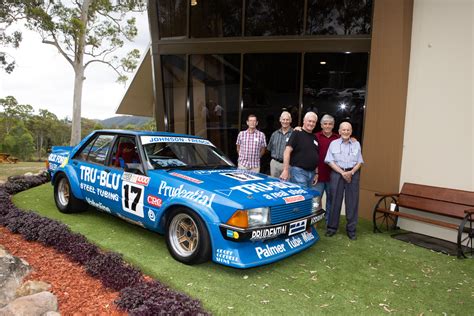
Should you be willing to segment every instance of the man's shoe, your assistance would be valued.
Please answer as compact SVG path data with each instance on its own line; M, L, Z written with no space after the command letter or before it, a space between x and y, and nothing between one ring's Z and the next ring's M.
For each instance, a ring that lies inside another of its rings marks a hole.
M335 235L336 233L337 232L327 231L325 234L326 237L331 237Z
M357 240L357 238L354 234L353 236L349 235L348 234L348 238L351 240Z

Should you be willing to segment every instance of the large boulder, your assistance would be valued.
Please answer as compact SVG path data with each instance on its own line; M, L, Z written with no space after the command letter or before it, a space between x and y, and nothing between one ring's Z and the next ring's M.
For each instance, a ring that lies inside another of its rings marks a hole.
M27 316L39 316L51 311L56 312L58 309L58 304L56 296L50 292L43 292L37 293L32 295L20 297L11 302L6 306L0 309L0 315L5 316L14 316L18 315Z
M0 307L4 306L14 299L16 295L16 291L22 283L23 279L31 270L31 268L28 263L21 259L13 256L7 252L6 252L4 248L0 246Z
M25 282L16 290L16 297L19 297L26 296L38 293L45 291L50 291L51 289L51 285L45 282L41 281L31 280L29 280Z

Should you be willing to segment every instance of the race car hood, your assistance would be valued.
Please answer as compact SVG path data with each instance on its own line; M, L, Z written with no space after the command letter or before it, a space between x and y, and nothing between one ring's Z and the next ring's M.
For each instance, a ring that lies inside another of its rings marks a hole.
M231 199L249 206L253 204L258 205L265 205L269 206L296 202L311 198L320 194L312 189L303 188L293 183L282 181L264 174L250 172L245 170L233 169L205 170L181 170L177 169L168 172L169 177L179 178L190 184L214 193L224 198Z

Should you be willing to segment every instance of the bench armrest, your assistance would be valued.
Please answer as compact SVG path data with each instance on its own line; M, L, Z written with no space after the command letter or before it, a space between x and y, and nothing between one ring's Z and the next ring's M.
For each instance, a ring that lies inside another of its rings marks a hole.
M474 214L474 209L468 209L464 211L466 215L467 214Z
M383 193L375 192L375 196L380 197L391 197L389 196L398 197L399 195L399 193Z

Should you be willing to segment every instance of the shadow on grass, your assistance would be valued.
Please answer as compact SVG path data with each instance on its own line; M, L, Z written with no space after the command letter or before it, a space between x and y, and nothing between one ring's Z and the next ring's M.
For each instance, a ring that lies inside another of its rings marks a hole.
M472 287L474 280L474 266L470 260L462 260L434 252L392 239L388 234L372 234L371 222L360 220L357 242L348 240L343 231L331 238L324 237L313 247L299 254L270 265L246 270L233 269L210 262L195 266L187 266L176 261L169 255L164 237L106 214L96 211L67 215L58 212L54 204L52 186L47 184L15 195L14 201L17 206L24 209L32 209L42 215L64 222L74 231L83 234L92 242L105 249L121 253L127 261L135 265L145 273L172 287L202 301L206 309L216 314L242 314L247 315L280 313L289 314L344 314L352 312L358 314L377 314L395 312L403 314L442 313L464 314L474 310L474 294Z

